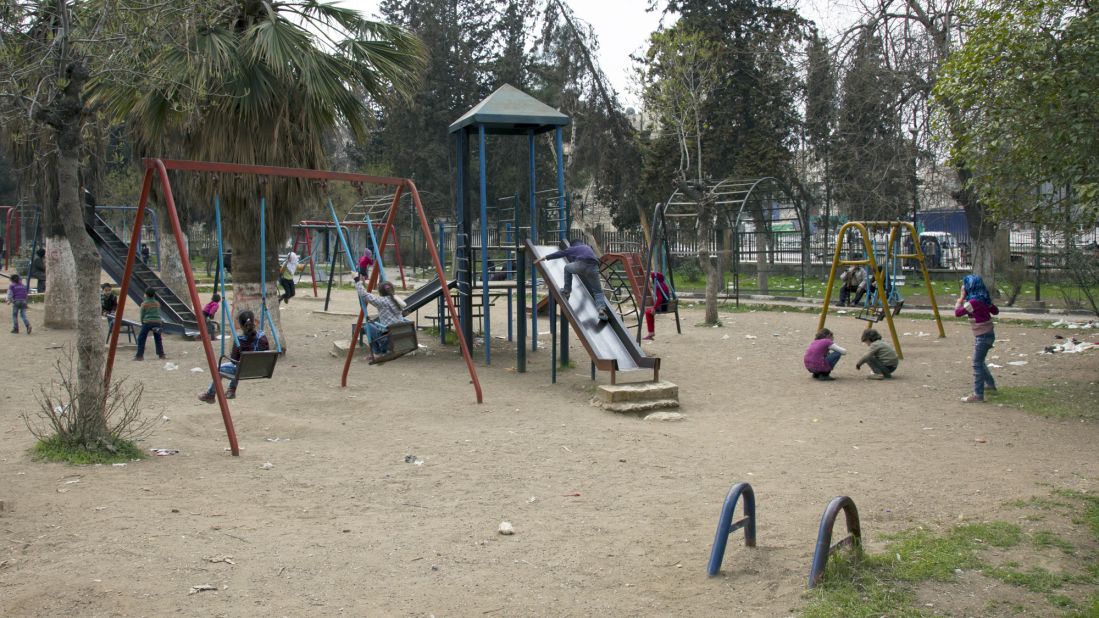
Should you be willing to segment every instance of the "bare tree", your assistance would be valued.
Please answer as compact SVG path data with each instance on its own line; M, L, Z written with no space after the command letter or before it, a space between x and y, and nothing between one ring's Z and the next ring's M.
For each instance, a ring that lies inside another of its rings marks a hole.
M643 69L643 93L647 107L658 115L660 131L671 132L678 146L679 161L675 181L680 191L697 204L696 230L698 237L698 258L700 267L706 276L706 297L705 324L718 324L717 295L722 282L721 270L714 264L710 250L710 240L716 227L716 198L707 187L703 166L703 132L705 121L705 99L715 85L719 72L719 66L703 35L674 28L653 34L646 65Z
M894 70L907 78L896 105L907 120L920 151L929 153L933 160L942 160L944 156L932 133L939 127L953 138L962 135L965 121L964 111L953 99L939 96L932 106L931 95L943 65L965 38L965 26L958 17L959 0L870 0L863 6L864 20L846 35L851 42L866 31L875 32L883 42L887 60ZM974 172L969 161L956 157L948 162L955 182L951 197L966 213L972 246L973 270L986 278L994 290L997 225L972 187ZM929 121L936 114L941 120L935 123Z

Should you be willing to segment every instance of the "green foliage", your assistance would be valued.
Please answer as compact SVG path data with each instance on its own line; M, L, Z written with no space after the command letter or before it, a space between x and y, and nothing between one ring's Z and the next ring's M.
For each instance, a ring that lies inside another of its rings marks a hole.
M1086 383L1070 383L1044 387L1007 387L997 390L997 404L1018 408L1035 415L1053 418L1083 419L1093 421L1099 420L1099 412L1094 405L1096 388Z
M1053 204L1037 195L1038 189L1047 181L1057 190L1069 190L1084 224L1099 215L1099 134L1093 129L1099 120L1099 100L1093 95L1099 88L1099 14L1077 0L995 0L967 5L961 19L970 25L966 42L947 60L935 89L936 101L943 107L960 108L965 121L956 127L950 146L953 158L975 170L971 183L983 200L1003 217L1044 220Z
M196 160L313 168L327 168L326 139L339 128L354 140L365 141L375 113L372 103L394 102L413 89L424 61L422 45L416 37L399 27L366 19L357 11L332 4L301 0L276 3L221 0L179 14L171 32L155 36L135 61L146 69L120 80L117 73L100 73L92 80L93 102L131 125L136 148ZM220 194L228 244L235 247L253 247L257 239L259 180L253 176L188 175L190 186L204 196ZM320 201L320 184L284 178L265 185L268 207L266 232L269 239L285 239L304 204ZM262 266L274 280L280 241L270 240L266 257L251 251L239 251L233 267L238 282L258 282ZM162 32L163 28L149 27L149 32Z
M1024 571L1009 567L991 567L984 569L984 573L1011 585L1018 586L1034 592L1049 592L1061 587L1064 583L1064 577L1053 573L1041 567L1035 566Z
M898 218L911 208L915 150L902 135L900 111L897 104L905 85L901 76L886 64L885 51L882 39L872 34L865 34L856 43L852 60L843 80L836 132L832 153L836 200L852 220L890 220Z
M445 338L444 339L445 345L458 345L457 333L452 329L448 329L445 334ZM438 327L429 327L424 329L424 333L435 340L438 340L439 335L439 331Z
M809 24L794 11L769 0L752 0L745 2L711 2L704 0L668 0L665 11L681 15L673 27L654 33L641 70L650 89L663 89L661 82L668 80L682 84L694 83L700 90L695 98L701 125L683 125L693 120L661 111L656 119L661 129L654 136L643 171L644 193L651 201L668 199L670 181L675 178L685 154L672 137L678 132L702 141L702 160L697 162L699 148L694 143L690 177L702 176L715 178L772 176L792 180L793 149L799 135L801 123L796 103L801 91L801 77L795 60L809 37ZM706 60L695 65L716 65L719 69L712 79L686 80L676 54L676 42L690 43L684 49Z
M1032 540L1034 545L1041 548L1050 547L1055 547L1067 554L1072 554L1075 550L1072 544L1064 540L1054 533L1047 531L1038 531L1034 533Z
M887 548L880 554L868 554L854 561L845 552L830 559L823 583L810 593L812 599L802 615L809 616L920 616L931 614L913 606L916 587L927 581L954 582L959 569L977 572L1028 591L1045 595L1046 602L1055 607L1067 609L1076 607L1076 601L1066 594L1050 594L1070 584L1089 584L1095 580L1095 572L1075 573L1068 571L1058 573L1036 566L1024 568L1013 562L992 565L983 561L983 549L996 547L1000 556L1011 556L1010 549L1020 547L1026 538L1018 526L1004 522L985 522L961 525L939 535L920 527L887 536ZM1054 534L1040 531L1029 539L1040 547L1064 547ZM988 610L1000 609L1002 602L993 600ZM1070 492L1073 497L1086 498L1090 496ZM1022 611L1022 606L1012 606L1011 611Z
M824 583L810 592L811 601L801 614L807 618L833 618L838 616L866 618L876 618L880 616L917 617L927 615L912 605L916 596L910 591L881 578L887 567L880 558L868 558L857 562L845 554L839 554L830 558Z
M116 440L109 444L104 444L97 446L89 446L81 442L66 441L61 436L55 435L39 440L31 450L32 457L38 460L67 463L75 465L102 464L125 462L143 458L144 454L131 440Z

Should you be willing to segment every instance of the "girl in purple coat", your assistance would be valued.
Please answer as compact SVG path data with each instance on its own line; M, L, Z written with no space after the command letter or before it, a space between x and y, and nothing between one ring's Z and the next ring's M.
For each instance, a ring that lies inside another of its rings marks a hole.
M961 293L956 301L955 312L956 317L969 317L975 340L973 358L974 390L972 394L962 398L963 402L969 403L984 402L985 391L996 392L996 384L986 364L986 358L989 350L993 347L995 336L992 316L998 314L998 308L992 303L987 289L981 277L977 275L968 275L963 280Z
M13 274L8 288L7 297L7 302L12 305L12 317L13 327L11 333L19 333L18 324L19 317L21 317L26 329L28 336L32 331L32 327L27 317L26 310L27 306L28 290L27 286L21 282L21 277L17 274Z
M813 379L826 380L835 380L830 374L842 355L846 354L846 350L834 343L833 334L830 330L825 328L818 331L813 342L809 346L804 356L803 361L806 368L812 375Z

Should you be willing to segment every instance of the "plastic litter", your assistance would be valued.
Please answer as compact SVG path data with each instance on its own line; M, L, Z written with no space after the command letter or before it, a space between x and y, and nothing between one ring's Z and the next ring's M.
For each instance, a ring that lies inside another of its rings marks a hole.
M149 451L156 456L171 456L179 453L180 451L178 449L158 448L150 448Z
M192 595L199 592L208 591L216 591L218 587L207 584L199 584L191 587L188 594Z

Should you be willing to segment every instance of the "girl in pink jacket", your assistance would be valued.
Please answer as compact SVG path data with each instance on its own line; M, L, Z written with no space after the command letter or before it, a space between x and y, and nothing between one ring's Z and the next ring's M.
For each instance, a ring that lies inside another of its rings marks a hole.
M962 398L963 402L969 403L984 402L985 391L996 392L995 381L986 364L986 358L995 341L994 325L991 317L998 314L998 309L992 302L987 289L981 277L977 275L968 275L963 279L961 292L956 302L955 309L956 317L968 316L975 339L973 358L974 390L972 394Z

